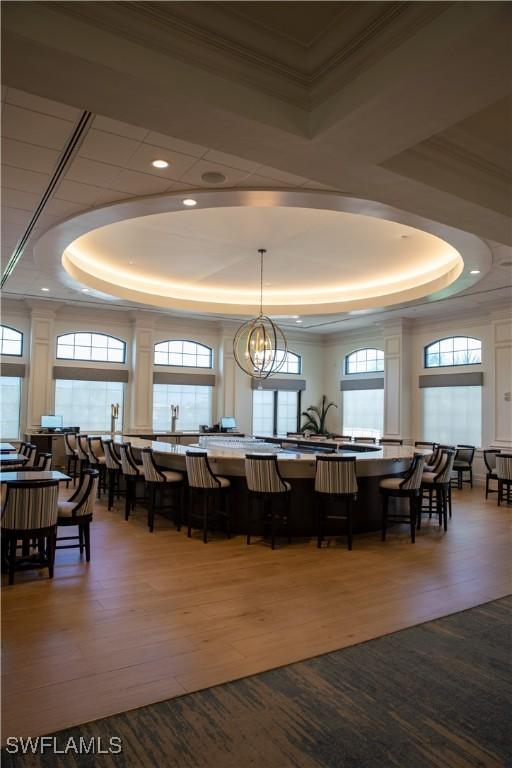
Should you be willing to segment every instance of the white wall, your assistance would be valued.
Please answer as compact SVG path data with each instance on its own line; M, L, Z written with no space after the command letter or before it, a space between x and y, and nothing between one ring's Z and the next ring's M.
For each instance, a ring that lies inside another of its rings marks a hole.
M214 370L217 380L213 409L213 421L224 415L235 415L241 430L250 433L252 421L252 392L250 378L237 368L233 357L232 342L237 325L210 320L190 321L156 312L78 309L46 302L5 301L2 307L2 322L20 330L25 334L23 361L28 364L28 376L23 385L22 430L37 428L41 413L53 411L53 364L66 365L65 361L55 359L57 335L73 331L95 331L113 335L127 341L128 351L125 367L129 372L125 410L124 431L151 430L153 368L148 363L154 343L169 339L192 338L214 349ZM399 377L390 382L386 379L386 409L393 411L393 420L400 423L400 436L407 441L422 438L421 393L417 381L421 374L450 373L461 368L423 369L423 350L426 345L439 338L455 335L475 336L483 341L482 365L464 367L465 371L482 371L484 383L482 390L482 446L512 447L512 417L510 395L512 388L512 323L506 313L471 315L425 322L374 325L354 332L321 336L299 331L290 334L288 340L290 350L302 356L303 366L301 377L306 380L306 389L302 396L302 409L318 402L324 393L339 406L329 412L328 428L337 432L342 431L342 417L340 384L345 356L358 348L375 347L399 357ZM113 368L113 364L70 361L73 366ZM144 333L147 355L142 359L133 341L142 338ZM37 341L37 371L29 354ZM41 386L48 381L47 391ZM17 362L21 358L6 358ZM368 374L373 378L383 374Z

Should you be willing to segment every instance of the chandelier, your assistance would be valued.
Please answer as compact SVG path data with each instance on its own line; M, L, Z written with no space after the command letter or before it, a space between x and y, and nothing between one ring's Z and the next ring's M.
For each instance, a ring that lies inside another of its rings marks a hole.
M263 261L266 249L259 249L260 261L260 311L258 316L244 323L238 330L234 338L233 345L234 358L238 366L248 375L257 380L263 380L277 373L283 366L287 357L287 342L283 332L269 317L263 314Z

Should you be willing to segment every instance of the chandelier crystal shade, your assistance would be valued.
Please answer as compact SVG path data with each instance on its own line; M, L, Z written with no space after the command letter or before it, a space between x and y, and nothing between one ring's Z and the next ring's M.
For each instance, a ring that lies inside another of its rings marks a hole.
M285 335L279 326L269 317L263 314L263 260L266 250L259 248L260 262L260 312L258 316L244 323L238 330L234 338L233 347L235 361L240 368L252 378L262 380L267 379L281 370L286 361L287 355L287 343Z

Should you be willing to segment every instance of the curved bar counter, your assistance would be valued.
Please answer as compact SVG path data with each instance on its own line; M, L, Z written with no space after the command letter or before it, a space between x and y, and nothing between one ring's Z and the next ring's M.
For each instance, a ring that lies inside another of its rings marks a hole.
M356 456L356 471L359 486L358 499L354 508L354 531L369 531L379 529L381 524L381 502L379 492L379 479L402 473L407 469L415 452L428 455L430 451L409 446L388 445L382 446L352 443L348 444L325 440L311 441L297 440L282 449L274 443L269 443L269 452L276 452L281 475L292 483L292 524L294 536L313 536L316 531L315 499L313 481L316 469L316 453L332 452L338 450L339 455ZM231 479L233 500L232 506L233 531L244 531L246 509L245 454L251 452L251 444L226 445L227 440L218 440L225 445L186 446L117 435L114 442L130 442L137 458L141 448L151 447L160 466L185 472L185 455L188 450L206 450L213 472Z

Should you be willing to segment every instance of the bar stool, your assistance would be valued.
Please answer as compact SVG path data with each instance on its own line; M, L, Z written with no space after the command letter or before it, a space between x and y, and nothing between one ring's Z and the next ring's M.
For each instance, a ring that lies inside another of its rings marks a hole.
M471 488L473 488L473 478L472 467L475 451L475 446L461 444L457 446L454 462L453 469L457 476L457 485L458 489L462 489L464 482L469 483ZM463 476L467 471L469 474L469 480L464 480Z
M389 445L402 446L403 444L403 439L383 438L382 437L379 441L380 446L381 445Z
M76 449L79 466L79 474L81 478L84 470L88 468L89 464L88 441L88 434L78 434L76 440Z
M88 437L87 442L87 452L89 459L89 467L98 471L99 473L99 481L97 485L98 498L101 498L101 489L106 490L106 463L103 449L102 438L98 436L94 437Z
M361 436L353 436L353 441L356 442L370 444L376 444L377 442L377 438L375 437Z
M419 514L421 501L420 490L422 481L424 462L424 457L419 454L415 454L409 468L403 476L384 479L380 481L379 488L382 498L382 541L386 541L386 535L388 522L409 522L410 528L411 543L415 543L415 537L416 521ZM409 516L399 513L389 516L389 497L404 497L409 498Z
M76 447L76 437L70 433L65 432L64 435L64 444L67 461L67 474L73 476L73 486L76 486L76 478L79 460ZM69 488L69 479L66 483L66 488Z
M148 523L149 531L153 533L154 527L154 520L155 508L159 511L166 509L177 509L176 522L177 531L181 531L181 526L183 503L183 499L184 477L182 473L168 469L162 469L157 466L154 459L154 453L152 449L148 447L143 449L141 452L144 476L149 492ZM160 501L162 502L165 491L170 490L178 493L178 505L163 505L161 502L157 507L157 494L160 490Z
M245 470L248 489L247 542L249 546L251 539L251 529L254 510L254 501L261 502L263 517L263 523L270 522L271 532L271 549L275 550L276 523L285 523L289 544L292 540L291 529L291 484L281 477L276 456L267 454L246 454L245 459ZM283 510L276 510L275 500L284 500Z
M188 508L188 525L187 536L191 538L192 521L194 517L201 517L203 525L203 542L208 543L208 527L210 520L225 519L227 531L227 538L231 539L231 516L229 504L229 494L230 480L214 474L209 463L206 451L186 451L186 464L190 496ZM203 501L202 508L202 513L195 514L193 502L194 497L202 497ZM212 498L214 503L214 509L210 510Z
M32 468L36 463L37 451L37 447L33 444L27 443L24 447L23 451L23 455L27 457L27 460L23 466L23 468Z
M352 502L356 501L358 488L356 473L356 457L346 457L334 455L316 457L315 492L319 500L317 524L317 547L320 548L325 535L325 525L328 520L346 520L347 526L347 541L348 551L352 550L353 531L352 520ZM332 514L327 514L327 505L331 502L339 504L344 501L344 513Z
M435 472L423 472L421 487L422 492L429 489L430 498L432 498L430 491L434 491L436 500L435 512L439 517L439 525L443 524L445 532L447 528L448 509L451 518L451 478L455 454L455 450L451 449L443 449L441 460L437 467ZM418 520L418 529L421 529L421 516L423 512L428 511L430 516L432 513L432 505L430 501L428 509L424 509L422 504L420 504Z
M504 499L508 505L512 502L511 494L512 478L512 454L501 453L496 456L496 472L498 479L498 507ZM506 490L506 496L505 498L503 491L505 486Z
M126 485L125 508L125 520L129 520L130 511L134 511L137 500L136 491L137 482L145 479L139 468L141 466L136 463L132 450L130 441L119 445L120 456L122 472Z
M86 469L82 474L78 487L67 501L58 501L58 510L57 526L78 526L78 536L57 536L57 542L78 540L78 544L69 544L57 545L55 549L79 548L81 556L85 548L86 562L90 562L90 524L92 520L99 479L99 471L95 469Z
M111 438L107 439L102 438L102 442L105 459L106 474L108 497L107 509L110 511L114 503L114 496L117 492L117 497L120 498L120 481L122 473L122 468L121 461L118 457L114 449L114 444Z
M501 451L501 449L486 449L483 453L484 462L487 470L486 476L485 493L485 498L487 499L489 493L497 493L498 489L490 488L490 481L494 480L498 483L498 477L496 471L496 457Z

